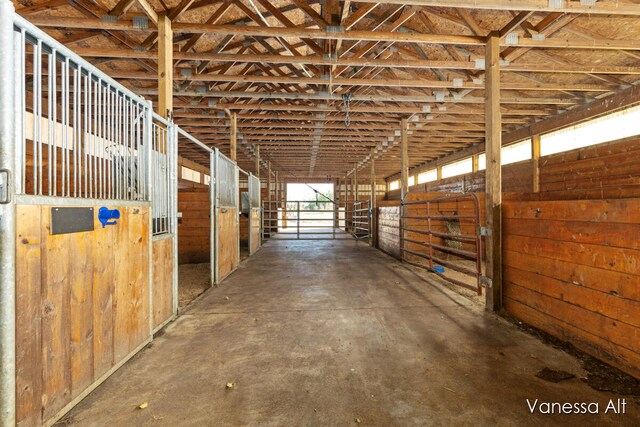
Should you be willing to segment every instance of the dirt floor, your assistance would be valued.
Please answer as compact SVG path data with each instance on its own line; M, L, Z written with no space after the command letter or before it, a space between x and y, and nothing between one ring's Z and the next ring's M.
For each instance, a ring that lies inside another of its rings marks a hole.
M62 423L73 425L164 426L250 426L453 425L526 426L531 425L640 426L639 402L619 392L594 390L583 378L589 375L578 358L535 337L504 319L484 311L476 303L414 271L381 252L355 241L271 241L245 262L220 286L210 290L197 300L149 346L106 381L71 411ZM537 402L598 404L599 414L549 415L528 409ZM626 414L604 413L608 402L627 398Z
M179 278L178 282L179 308L181 310L206 290L210 288L211 278L210 263L201 263L199 264L183 264L179 265Z

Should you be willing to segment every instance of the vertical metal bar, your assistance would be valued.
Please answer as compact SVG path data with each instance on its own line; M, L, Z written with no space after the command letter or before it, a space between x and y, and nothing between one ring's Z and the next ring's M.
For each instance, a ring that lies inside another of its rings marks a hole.
M47 63L48 69L47 83L48 87L47 98L47 159L48 166L47 168L48 186L48 196L52 196L52 183L53 179L52 172L52 157L53 127L51 122L52 114L52 99L55 88L53 86L53 74L52 65L54 61L51 60L51 54L48 54L48 59Z
M50 133L49 148L48 168L50 176L49 189L50 187L49 195L57 196L57 109L57 50L54 48L51 55L49 57L49 61L51 72L49 76L50 87L51 89L48 95L49 103L50 107L48 113L49 135ZM53 182L51 182L51 175L53 178Z
M172 224L171 229L173 236L173 313L177 315L178 313L178 288L179 284L178 279L178 224L177 220L178 204L178 166L177 162L178 154L178 127L172 123L171 129L172 131L172 138L170 142L171 162L171 176L170 180L171 184L171 193L172 207L170 212Z
M62 118L62 151L61 153L62 169L61 183L62 181L61 196L64 197L68 197L68 150L67 139L69 126L68 123L69 101L68 92L68 67L69 61L67 57L61 65L61 100L62 106L61 110Z
M0 426L14 426L16 421L15 412L16 407L15 322L15 266L16 258L15 201L13 185L15 178L15 158L16 152L14 142L15 119L14 114L15 85L13 80L14 74L12 68L14 64L13 22L14 10L12 2L7 0L0 0L0 71L0 170L6 170L7 176L6 190L8 203L0 204L0 397Z
M297 239L300 239L300 203L298 200L297 205Z
M13 103L14 107L14 118L15 122L14 133L15 158L14 167L14 176L15 194L23 194L25 186L26 164L26 141L24 137L25 133L25 122L24 118L26 101L25 96L25 56L26 52L25 47L25 32L23 29L19 35L13 33L13 43L11 47L13 50L13 83L15 86L14 99Z
M143 198L140 200L151 200L153 188L152 177L152 144L153 122L153 107L151 101L149 101L146 107L143 139L144 148L146 152L146 163L144 166L145 175L144 180L145 185L142 194ZM140 163L141 154L139 150L138 155L138 162Z
M78 196L77 188L78 182L77 183L78 160L78 150L80 138L79 119L78 84L79 69L74 67L73 72L73 119L72 123L73 129L73 135L71 144L73 152L73 198Z

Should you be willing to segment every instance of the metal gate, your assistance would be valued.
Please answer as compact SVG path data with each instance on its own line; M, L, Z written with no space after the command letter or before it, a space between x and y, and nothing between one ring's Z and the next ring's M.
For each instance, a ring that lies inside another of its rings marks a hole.
M371 222L372 214L369 201L354 201L352 212L351 231L352 236L357 240L370 241L371 237Z
M423 200L405 201L401 203L400 242L401 257L405 262L427 269L452 283L482 294L482 263L480 209L477 195L472 193L439 197Z
M351 239L352 235L346 231L352 221L346 221L345 226L341 220L344 210L339 205L332 201L299 201L265 200L262 204L262 239L293 240L320 240Z

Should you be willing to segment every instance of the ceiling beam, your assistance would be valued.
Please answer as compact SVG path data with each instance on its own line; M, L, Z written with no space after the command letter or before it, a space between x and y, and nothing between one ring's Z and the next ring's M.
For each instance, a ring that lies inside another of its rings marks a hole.
M440 7L474 9L493 10L529 11L540 12L555 12L588 14L623 15L640 16L640 6L637 2L621 0L600 0L593 6L582 5L581 2L564 0L561 7L551 7L549 0L385 0L380 2L386 4L398 4L418 6ZM354 2L368 2L368 0L351 0Z

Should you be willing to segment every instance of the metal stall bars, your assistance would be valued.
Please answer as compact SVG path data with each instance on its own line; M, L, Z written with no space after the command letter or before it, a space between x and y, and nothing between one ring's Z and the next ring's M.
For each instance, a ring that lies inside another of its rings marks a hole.
M188 159L204 167L208 167L210 180L209 187L209 219L210 223L209 238L210 281L212 287L216 282L217 260L216 247L215 220L215 204L217 192L216 184L217 178L215 173L216 169L216 163L217 149L209 147L176 125L178 153L181 157Z
M172 261L172 275L171 279L172 299L172 316L162 320L159 324L154 325L154 332L160 329L177 315L178 309L178 246L177 223L177 195L178 187L177 183L178 133L177 126L153 112L151 126L151 158L142 164L149 164L151 168L151 198L152 204L151 225L154 257L157 249L164 240L171 239ZM154 282L156 286L164 284L159 281L154 275ZM161 269L166 267L159 263Z
M249 239L249 254L251 255L257 251L261 245L261 182L259 178L250 173L249 172L248 183L249 207L248 217L249 219Z
M353 237L357 240L370 241L371 237L371 220L372 214L369 201L357 201L353 203L351 232Z
M482 261L480 217L480 209L477 195L469 193L431 198L426 200L404 201L401 204L400 246L402 259L407 263L430 270L449 282L477 292L478 295L482 295Z
M14 8L10 1L0 0L0 74L0 397L0 426L14 426L16 422L16 377L15 282L15 259L16 241L15 219L16 215L15 204L16 181L15 176L21 159L17 158L16 142L20 142L22 126L19 119L23 100L22 87L24 81L17 71L23 71L23 59L22 50L24 33L15 35L13 26Z
M296 201L266 200L262 202L263 226L263 239L292 240L320 240L351 239L350 235L344 232L336 223L335 218L340 212L339 206L334 201ZM287 228L282 227L286 220ZM286 210L280 207L286 205Z
M233 272L239 263L240 253L238 234L239 234L239 171L236 162L225 156L216 149L215 156L216 195L214 212L215 218L215 238L217 253L215 268L215 284L219 283L232 272ZM235 248L226 246L230 243L235 244Z

